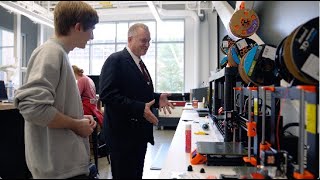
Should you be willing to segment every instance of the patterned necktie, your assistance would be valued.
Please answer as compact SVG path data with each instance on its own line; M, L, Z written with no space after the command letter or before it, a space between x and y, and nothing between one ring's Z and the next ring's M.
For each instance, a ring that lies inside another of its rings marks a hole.
M142 71L142 73L144 77L144 79L148 82L150 82L150 79L147 73L146 68L146 67L142 61L141 59L139 63L139 64Z

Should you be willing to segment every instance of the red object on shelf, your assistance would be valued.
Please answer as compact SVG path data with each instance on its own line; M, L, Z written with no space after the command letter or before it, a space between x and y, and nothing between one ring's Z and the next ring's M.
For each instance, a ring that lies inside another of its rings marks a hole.
M191 151L191 124L186 124L185 135L185 149L186 153L190 153Z
M198 102L200 101L196 100L192 100L192 104L193 108L198 108Z
M169 101L171 102L173 106L183 106L184 107L186 103L186 101Z

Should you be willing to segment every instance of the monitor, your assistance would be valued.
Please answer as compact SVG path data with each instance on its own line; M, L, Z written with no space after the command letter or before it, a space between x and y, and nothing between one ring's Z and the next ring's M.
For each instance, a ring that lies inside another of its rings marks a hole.
M200 101L198 102L202 102L204 97L205 103L206 105L209 101L208 102L209 98L209 87L200 87L202 88L191 89L190 96L190 100L194 100L193 99Z
M96 89L96 94L99 94L99 75L88 75L88 77L92 79L95 85Z
M0 81L0 101L7 100L8 100L7 94L4 81Z

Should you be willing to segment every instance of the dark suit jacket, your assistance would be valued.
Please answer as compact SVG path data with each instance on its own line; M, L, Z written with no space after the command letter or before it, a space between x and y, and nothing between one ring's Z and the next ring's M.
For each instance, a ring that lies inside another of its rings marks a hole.
M154 93L154 90L152 82L148 85L144 78L142 73L137 66L126 48L122 51L114 53L108 57L103 66L101 71L99 84L100 88L99 96L104 106L104 125L107 141L110 141L112 149L116 150L119 148L130 148L129 144L142 142L141 143L149 142L154 145L153 129L153 125L143 117L145 107L145 103L149 102L154 99L156 100L154 108L158 106L160 94Z

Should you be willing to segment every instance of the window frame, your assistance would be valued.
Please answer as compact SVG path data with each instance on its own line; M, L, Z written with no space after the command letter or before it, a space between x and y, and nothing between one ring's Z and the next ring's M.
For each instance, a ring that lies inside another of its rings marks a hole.
M154 47L154 66L152 70L151 69L149 70L148 63L146 63L148 70L154 74L152 74L155 92L158 92L158 86L157 88L158 81L157 72L156 74L158 67L158 59L157 59L159 54L158 49L158 45L161 44L169 43L178 44L183 44L183 49L182 51L183 55L182 60L183 58L182 77L182 89L171 93L182 93L184 92L185 80L185 46L186 48L185 41L185 20L183 19L171 19L163 22L173 22L177 21L182 23L183 25L183 38L181 41L177 40L173 41L167 40L158 40L158 31L159 31L157 22L153 20L144 20L138 21L134 20L126 21L116 21L100 22L100 24L114 24L115 32L115 38L114 42L94 42L94 40L90 40L86 46L89 50L89 70L90 71L85 74L92 75L100 75L92 72L97 72L97 71L93 69L95 68L93 64L93 50L94 46L101 45L114 45L115 52L123 50L118 48L119 44L122 48L124 45L127 46L127 42L119 41L118 43L118 26L119 24L124 25L122 24L127 24L127 28L129 28L131 24L136 23L138 22L147 24L149 26L149 23L154 24L154 27L150 28L150 32L154 28L154 32L151 32L153 34L151 40L150 45L151 43ZM71 59L73 58L69 53L69 58ZM76 64L76 62L74 61L70 62ZM103 61L102 66L104 63L105 59L103 59ZM107 57L109 56L108 54Z

